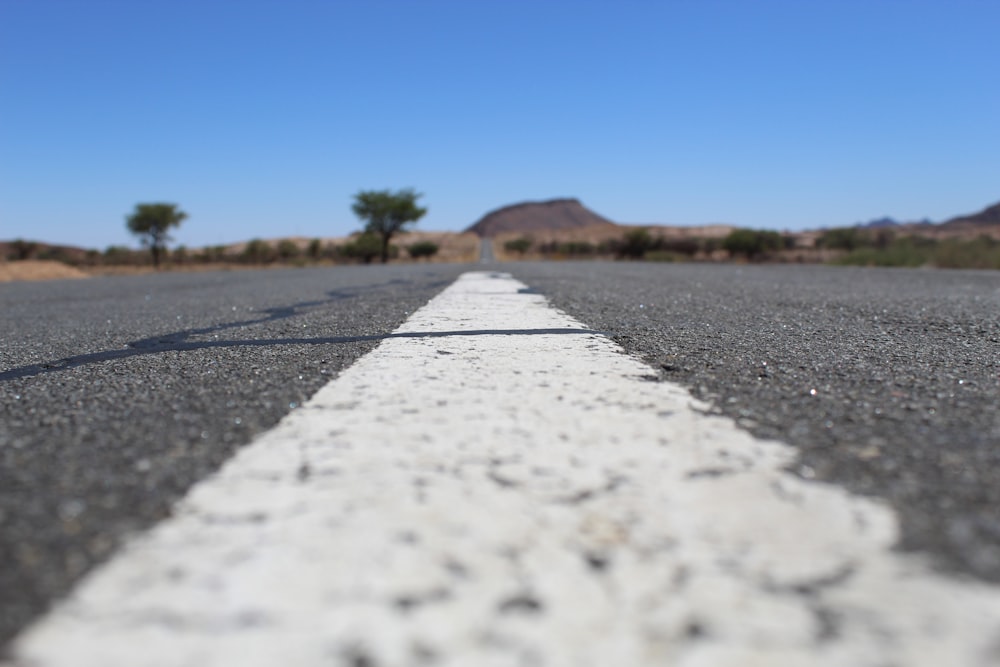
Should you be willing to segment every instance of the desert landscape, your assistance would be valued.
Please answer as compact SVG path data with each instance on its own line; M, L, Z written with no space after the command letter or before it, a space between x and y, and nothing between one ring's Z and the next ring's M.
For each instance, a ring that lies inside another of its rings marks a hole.
M591 259L663 261L821 263L952 268L1000 269L1000 202L976 213L959 215L937 224L928 221L901 223L886 218L844 227L798 231L751 230L727 224L688 226L613 222L589 209L577 198L559 198L542 201L517 203L492 210L461 232L413 230L393 236L391 262L472 262L478 259L481 239L491 239L496 261ZM163 271L239 270L294 266L370 263L375 256L361 248L365 238L357 233L345 237L252 239L222 246L169 249ZM154 271L145 250L113 246L103 251L17 239L0 242L0 282L84 278L96 275L125 275Z

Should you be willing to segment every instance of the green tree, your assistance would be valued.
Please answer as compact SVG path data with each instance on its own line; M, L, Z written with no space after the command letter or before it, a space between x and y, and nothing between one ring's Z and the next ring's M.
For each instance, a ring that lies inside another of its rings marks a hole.
M504 248L507 252L516 253L520 256L523 257L527 251L533 246L533 240L527 237L520 237L515 239L509 240L504 243Z
M131 263L132 251L128 248L124 246L108 246L103 254L104 259L104 263L112 265L122 265Z
M408 246L407 250L411 258L418 259L425 257L429 258L435 255L439 250L438 244L428 241L419 241Z
M862 233L856 228L836 228L825 231L816 242L820 247L852 251L866 244Z
M407 225L414 223L426 214L427 209L418 206L416 200L422 196L411 189L404 189L394 192L387 189L378 191L361 191L356 194L352 210L365 224L364 233L374 234L380 239L381 249L381 262L387 263L390 253L390 241L393 235L405 230Z
M186 213L180 210L176 204L162 203L152 203L148 204L137 204L133 213L125 218L128 230L139 237L143 245L150 248L154 266L158 268L161 254L170 240L169 232L170 228L178 226L188 217Z
M39 244L36 242L31 242L21 239L17 239L10 243L10 249L13 251L15 260L25 260L30 259L35 256L39 249Z
M756 259L766 254L780 249L783 244L782 236L777 232L766 230L736 229L726 236L723 242L723 248L733 255L742 255L751 260Z
M653 249L655 243L648 230L644 228L638 228L627 231L624 235L618 251L620 257L636 259L641 259L647 251Z
M275 251L269 243L259 238L254 238L248 242L242 252L241 257L245 262L253 264L262 264L272 262L275 256Z
M288 239L280 241L277 248L277 253L280 259L284 261L293 260L301 254L300 248L298 246L295 242Z
M366 264L370 264L372 260L380 255L382 251L382 243L379 237L372 233L365 232L356 236L353 240L344 245L341 250L344 255L351 258L360 259Z

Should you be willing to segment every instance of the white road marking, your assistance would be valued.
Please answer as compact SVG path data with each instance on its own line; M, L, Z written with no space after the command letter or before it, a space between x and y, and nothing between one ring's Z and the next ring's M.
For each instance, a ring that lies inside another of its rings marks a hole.
M796 665L992 665L1000 662L1000 593L997 588L936 575L921 559L890 551L897 537L896 517L882 504L783 472L796 456L787 445L753 439L672 384L647 381L650 369L503 274L469 273L411 317L398 331L188 494L171 519L135 540L15 643L13 664L20 666L205 666L588 665Z

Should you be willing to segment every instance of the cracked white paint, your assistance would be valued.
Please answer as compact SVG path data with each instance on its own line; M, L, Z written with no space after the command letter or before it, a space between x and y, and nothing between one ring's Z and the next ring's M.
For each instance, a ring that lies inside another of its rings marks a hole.
M782 472L796 457L787 445L753 439L676 386L647 380L652 370L504 275L471 272L419 311L391 337L193 490L168 521L133 542L16 642L13 663L19 666L268 666L537 665L573 667L617 665L752 666L852 665L990 665L1000 663L1000 595L994 587L935 575L921 559L890 551L897 537L896 518L884 505Z

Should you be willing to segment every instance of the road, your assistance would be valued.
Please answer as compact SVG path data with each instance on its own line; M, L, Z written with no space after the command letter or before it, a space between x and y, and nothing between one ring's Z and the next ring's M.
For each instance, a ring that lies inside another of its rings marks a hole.
M903 533L902 548L931 552L941 566L969 575L1000 582L1000 351L1000 273L803 266L738 266L550 263L519 266L514 274L546 295L552 303L596 329L605 331L628 351L647 360L666 379L680 383L755 434L788 442L802 451L802 470L811 478L833 481L859 493L884 498L901 514Z
M376 345L378 340L462 273L458 266L430 265L419 267L370 267L176 274L39 283L11 283L0 286L0 561L0 641L7 639L95 563L107 557L126 535L147 527L169 513L170 504L254 435L270 427L339 372Z
M2 287L0 369L0 560L14 565L0 570L0 630L7 639L95 563L107 557L125 536L168 515L170 504L253 436L265 429L367 351L412 312L471 266L421 266L172 275ZM630 351L755 434L784 441L802 452L792 470L808 479L829 480L858 493L886 499L901 517L903 548L932 556L940 567L970 577L1000 581L1000 415L1000 275L975 272L888 271L790 266L760 267L584 263L502 264L502 268L593 329L604 331Z

